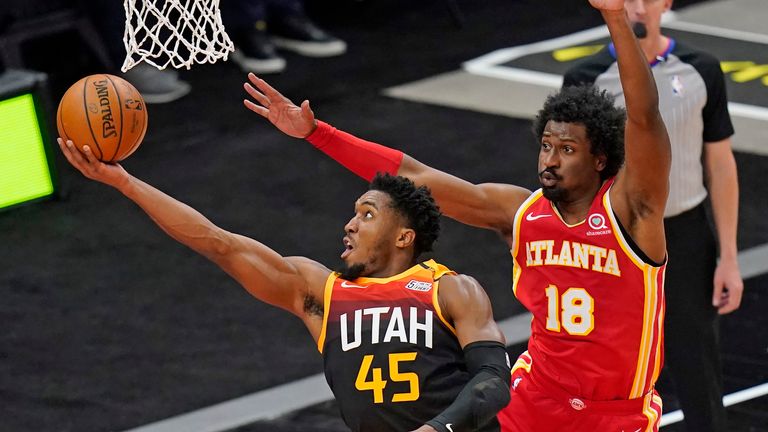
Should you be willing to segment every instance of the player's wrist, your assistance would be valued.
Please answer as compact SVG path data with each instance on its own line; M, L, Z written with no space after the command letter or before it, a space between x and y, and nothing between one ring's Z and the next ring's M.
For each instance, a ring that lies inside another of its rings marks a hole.
M309 132L306 134L305 135L303 139L307 139L315 133L318 128L318 121L315 119L314 119L310 128Z
M454 432L446 425L451 425L450 421L445 424L444 419L440 419L440 416L436 417L436 418L429 421L425 423L425 425L431 427L437 432Z
M315 119L312 128L310 132L304 139L314 146L319 148L327 144L327 141L332 131L332 126L327 123Z

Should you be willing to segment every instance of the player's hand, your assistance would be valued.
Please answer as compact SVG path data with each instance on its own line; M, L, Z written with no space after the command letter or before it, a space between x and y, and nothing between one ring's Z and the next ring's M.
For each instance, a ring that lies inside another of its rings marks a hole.
M64 141L62 138L57 138L58 143L67 160L87 178L118 188L124 183L128 181L128 173L118 164L109 164L99 161L87 145L83 147L82 153L71 140Z
M738 262L734 259L721 259L717 266L714 276L713 304L718 310L718 314L727 314L732 312L739 308L741 302L743 291L743 282L738 265Z
M613 11L619 11L624 9L624 4L625 0L589 0L590 4L595 8L600 10Z
M411 432L437 432L432 426L426 425L422 425L422 426Z
M244 88L254 101L245 99L244 103L247 108L266 118L281 131L290 136L297 138L305 138L311 134L316 127L315 118L307 100L303 101L300 107L295 104L253 73L248 73L249 83L244 83Z

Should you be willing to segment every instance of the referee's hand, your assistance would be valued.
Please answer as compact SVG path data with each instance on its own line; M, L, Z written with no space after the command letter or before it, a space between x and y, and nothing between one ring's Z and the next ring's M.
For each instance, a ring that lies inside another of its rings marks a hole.
M716 268L713 281L714 285L712 304L717 308L720 315L731 313L740 307L743 291L743 282L737 260L721 259Z

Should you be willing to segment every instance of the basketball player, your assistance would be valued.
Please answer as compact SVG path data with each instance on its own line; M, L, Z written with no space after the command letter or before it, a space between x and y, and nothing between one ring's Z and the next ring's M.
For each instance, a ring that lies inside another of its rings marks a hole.
M667 366L662 374L670 372L682 410L686 429L691 432L727 431L726 412L723 402L723 384L719 338L719 314L727 314L739 308L743 290L743 284L737 260L737 232L739 197L738 175L730 138L734 131L729 114L724 75L718 60L709 54L662 34L661 22L663 14L672 7L672 0L625 0L626 8L647 60L651 66L658 88L661 114L668 128L672 149L672 162L669 197L665 212L665 227L670 265L666 273L665 357ZM609 46L569 69L564 76L564 86L592 83L616 96L616 103L621 105L623 100L611 48ZM709 194L717 241L706 215L706 199Z
M502 334L494 321L490 302L481 286L471 277L457 274L432 260L418 262L419 255L430 250L439 233L439 211L426 187L416 187L409 179L388 175L377 176L355 204L355 213L344 229L343 271L335 272L306 257L283 257L255 240L220 229L195 210L127 173L120 165L100 163L86 145L82 155L71 141L58 142L68 161L89 178L110 185L140 206L166 234L214 262L258 299L291 312L303 321L324 358L326 378L339 404L343 419L353 431L499 431L496 414L509 400L510 369Z
M589 0L602 13L616 47L622 86L627 102L626 112L613 106L613 98L591 87L568 87L547 99L533 126L540 143L538 170L541 189L533 192L508 184L472 184L419 162L401 152L353 137L315 119L307 101L298 107L252 74L245 88L254 100L245 100L246 107L269 119L277 128L294 137L305 137L314 145L357 174L370 179L378 171L397 173L429 187L446 215L464 223L497 231L510 249L513 259L513 287L516 297L533 313L532 332L528 347L513 368L511 403L498 415L504 431L657 431L662 404L653 387L662 363L663 280L666 256L663 217L668 190L667 178L670 165L670 143L659 112L657 95L652 75L627 19L623 0Z

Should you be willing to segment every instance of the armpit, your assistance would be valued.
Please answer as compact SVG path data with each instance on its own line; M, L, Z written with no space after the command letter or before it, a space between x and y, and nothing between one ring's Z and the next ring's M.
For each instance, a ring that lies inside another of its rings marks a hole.
M303 308L304 312L308 315L315 316L322 318L324 313L323 305L320 301L310 294L306 294L304 297L304 303Z

